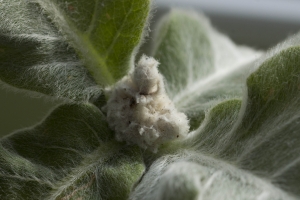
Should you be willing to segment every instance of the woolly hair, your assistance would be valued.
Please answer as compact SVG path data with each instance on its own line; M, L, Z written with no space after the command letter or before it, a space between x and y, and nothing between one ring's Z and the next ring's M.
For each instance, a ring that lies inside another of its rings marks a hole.
M125 77L120 81L116 85L112 90L110 98L105 109L107 109L107 119L111 128L115 130L117 140L137 144L141 147L156 152L159 145L167 141L184 137L188 134L189 127L187 118L185 114L178 112L173 103L167 95L165 90L162 75L158 72L157 67L159 63L153 58L142 56L133 73Z

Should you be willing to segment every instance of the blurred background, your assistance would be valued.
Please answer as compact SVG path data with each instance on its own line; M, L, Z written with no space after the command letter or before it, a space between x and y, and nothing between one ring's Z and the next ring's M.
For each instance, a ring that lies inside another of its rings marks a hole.
M202 12L209 17L213 25L220 31L224 33L237 43L253 47L259 49L267 49L273 46L287 37L300 31L300 0L156 0L157 13L156 17L159 17L160 16L172 7L186 8ZM158 21L155 17L153 21Z
M172 7L192 9L206 14L210 19L214 27L227 35L234 41L239 44L250 46L259 49L266 50L289 36L294 34L300 31L300 0L155 0L155 7L154 18L152 19L153 25ZM44 98L33 98L32 96L7 87L0 83L0 119L1 123L0 130L0 137L16 130L33 125L42 120L51 109L51 108L59 103L58 101L49 101ZM151 31L155 31L154 25Z

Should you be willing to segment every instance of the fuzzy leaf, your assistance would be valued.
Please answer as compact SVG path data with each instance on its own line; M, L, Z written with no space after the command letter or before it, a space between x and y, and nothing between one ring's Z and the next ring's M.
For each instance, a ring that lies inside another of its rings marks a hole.
M101 90L90 76L77 56L75 52L59 34L53 25L49 21L37 4L30 3L30 1L10 0L3 0L0 4L0 80L19 88L38 92L53 96L79 101L84 101L96 98L101 94Z
M268 181L261 179L222 161L211 158L195 152L186 151L183 153L179 153L176 155L171 155L165 156L155 161L144 176L140 183L131 194L130 199L135 200L143 199L144 200L150 200L154 199L159 200L170 200L193 199L229 199L236 200L247 199L282 200L280 199L290 200L297 199L272 185Z
M277 185L294 194L300 196L299 186L300 182L300 173L299 169L300 163L300 150L299 146L300 140L300 127L299 123L300 119L300 113L299 109L300 103L300 91L299 87L300 83L300 46L285 49L265 61L256 72L251 75L247 80L248 90L248 96L245 100L245 109L241 116L240 124L232 131L230 141L223 150L222 157L229 157L237 161L241 167L250 170L267 178Z
M248 77L247 82L248 91L240 90L240 97L245 97L241 100L231 100L217 104L206 113L204 121L198 129L190 134L189 138L179 146L190 150L181 155L182 151L174 150L171 143L156 158L164 154L170 154L157 160L151 165L154 158L149 157L149 170L145 175L140 183L132 194L131 199L177 199L193 198L204 199L299 199L300 195L299 189L300 179L299 168L300 164L300 150L299 145L300 139L299 112L300 58L300 34L279 45L265 55L251 67L259 69ZM223 71L228 73L228 77L237 75L236 70L240 71L247 68L227 68ZM228 90L225 82L224 90ZM224 79L218 81L232 81ZM222 89L220 95L222 100Z
M74 104L72 105L62 105L57 108L40 124L33 128L21 130L1 140L0 153L0 193L1 199L7 200L12 199L74 199L78 198L87 199L123 199L128 196L131 188L144 171L144 167L139 149L126 146L113 140L113 135L106 123L104 117L97 107L90 104Z
M142 38L142 36L149 12L150 4L150 0L113 0L115 1L107 0L86 1L82 0L51 0L47 1L41 0L36 0L45 10L59 29L62 32L84 61L87 68L99 85L107 85L112 84L127 74L129 68L133 63L133 55Z
M154 49L154 57L160 61L160 70L166 79L168 92L171 97L179 109L184 112L191 118L192 124L192 129L196 129L204 118L204 113L212 106L226 99L240 97L242 96L248 68L251 64L261 53L248 48L235 45L230 39L214 30L206 18L195 13L189 14L183 11L173 10L161 23L157 32L155 48Z
M229 139L227 133L231 131L238 118L238 116L241 106L241 100L229 100L224 102L220 103L211 109L206 115L205 119L201 125L194 134L195 135L190 136L186 142L189 144L193 144L194 148L196 148L202 152L205 152L211 154L217 154L219 148L223 143Z
M205 77L213 71L213 50L204 26L200 26L200 21L194 16L187 15L185 12L174 10L166 17L161 21L159 32L156 39L158 42L155 52L155 58L158 58L161 63L160 70L165 77L168 83L167 87L171 95L177 94L175 92L181 91L190 86L196 80Z
M226 161L238 168L246 170L265 180L269 180L273 185L286 191L299 198L300 194L299 190L300 178L299 168L300 164L300 147L299 149L300 135L299 117L300 95L299 89L300 81L300 35L298 35L276 47L263 58L259 62L260 68L249 76L247 80L248 92L242 102L242 106L237 100L228 101L220 104L210 110L201 126L191 136L186 143L191 145L192 148Z

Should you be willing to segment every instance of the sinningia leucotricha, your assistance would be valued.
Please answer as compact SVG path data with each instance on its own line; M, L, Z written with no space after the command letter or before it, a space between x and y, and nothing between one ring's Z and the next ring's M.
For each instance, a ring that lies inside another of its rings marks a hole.
M300 199L300 146L300 110L300 46L300 34L296 35L265 52L234 44L230 39L214 29L206 18L200 14L190 11L172 10L164 16L150 34L149 29L152 4L149 0L100 0L94 1L72 0L1 0L0 5L0 79L5 86L22 90L29 94L41 94L61 102L47 117L35 126L16 131L1 138L0 149L0 196L2 200L21 199L139 199L148 200L157 199L234 199L283 200Z

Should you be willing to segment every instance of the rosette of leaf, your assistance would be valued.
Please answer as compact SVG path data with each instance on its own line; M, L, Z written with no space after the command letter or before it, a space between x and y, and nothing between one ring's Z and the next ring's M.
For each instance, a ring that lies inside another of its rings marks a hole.
M140 149L136 147L130 147L115 141L114 135L107 125L106 118L97 106L105 101L102 91L105 86L111 85L126 74L133 65L133 59L143 37L149 13L150 1L122 0L111 1L107 0L88 1L76 0L25 1L21 0L2 0L0 4L0 80L12 86L25 90L50 96L61 99L69 103L57 107L41 123L34 127L18 131L1 139L0 150L0 199L126 199L133 185L141 176L144 171L144 166Z
M185 141L174 144L166 144L156 156L148 155L145 159L149 169L131 195L131 199L258 199L299 199L300 169L300 151L299 112L300 39L299 34L280 44L255 61L260 53L244 47L234 45L230 40L213 30L205 18L184 12L174 10L160 24L154 44L153 56L161 62L160 69L166 79L166 86L178 109L185 112L190 117L193 130Z
M273 49L256 61L262 53L249 48L235 45L226 37L214 30L203 16L179 11L173 11L163 19L157 32L152 56L161 63L159 69L164 77L167 91L178 110L184 112L190 119L191 131L185 140L163 144L156 154L114 140L115 133L108 127L106 118L99 108L99 104L105 104L105 98L101 95L103 87L113 84L126 74L133 64L134 56L142 38L145 25L149 12L149 1L125 0L111 1L107 0L91 1L72 0L32 1L2 0L0 6L0 77L4 82L19 88L65 99L74 102L57 107L37 126L19 131L1 139L0 150L0 199L183 199L299 199L300 172L299 167L299 93L300 52L299 45L300 37L296 36Z

